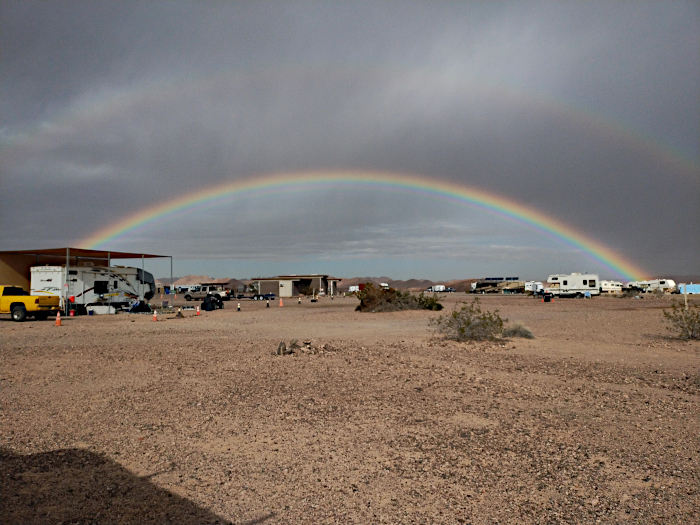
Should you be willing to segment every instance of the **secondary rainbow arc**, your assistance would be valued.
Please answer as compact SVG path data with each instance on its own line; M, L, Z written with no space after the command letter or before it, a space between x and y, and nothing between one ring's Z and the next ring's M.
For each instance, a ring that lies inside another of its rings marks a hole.
M220 184L162 202L154 207L150 206L126 219L118 221L96 231L88 237L79 241L78 245L88 248L102 247L154 222L172 214L215 203L220 200L248 193L279 192L300 188L316 188L346 186L355 187L370 187L408 191L436 198L443 198L474 206L499 216L514 220L550 235L570 246L582 250L616 274L631 280L643 279L648 273L608 247L582 233L571 226L538 210L499 195L476 188L445 181L423 178L413 175L381 172L333 171L308 172L272 174Z

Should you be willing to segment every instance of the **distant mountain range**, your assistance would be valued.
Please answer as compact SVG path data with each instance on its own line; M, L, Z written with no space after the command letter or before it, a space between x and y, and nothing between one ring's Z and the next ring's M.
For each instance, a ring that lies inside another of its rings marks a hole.
M355 286L364 283L386 283L391 287L399 290L418 291L423 291L434 285L443 285L454 288L458 292L469 291L471 284L479 279L470 279L443 281L433 281L425 279L394 280L386 276L381 277L363 277L343 278L338 286L338 291L347 291L350 286ZM247 284L251 281L231 278L214 279L206 275L188 275L180 278L175 278L175 286L205 283L230 283L234 285ZM667 275L655 277L672 279L677 283L700 283L700 275ZM170 284L170 278L157 278L162 284ZM546 277L538 280L546 281Z

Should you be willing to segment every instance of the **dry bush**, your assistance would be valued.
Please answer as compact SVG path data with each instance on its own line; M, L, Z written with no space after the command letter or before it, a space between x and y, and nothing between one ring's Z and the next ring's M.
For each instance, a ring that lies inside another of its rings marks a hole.
M674 300L671 304L671 310L663 310L663 314L666 321L671 326L667 326L668 330L677 333L681 339L700 339L700 305L696 304L686 308L679 304Z
M520 323L516 323L511 326L504 329L502 333L502 337L508 338L517 337L529 339L534 339L534 336L530 330L526 327Z
M356 309L357 311L370 312L386 312L406 310L414 310L425 309L437 311L443 308L437 295L427 296L423 293L417 296L414 295L409 292L403 292L390 288L385 290L375 286L374 284L367 284L364 289L356 293L361 302Z
M458 341L476 341L496 339L503 331L503 326L507 319L502 319L498 314L498 309L493 312L481 310L479 299L475 298L471 304L458 303L450 314L431 320L431 325L435 327L435 331L446 339ZM464 305L458 310L460 304Z

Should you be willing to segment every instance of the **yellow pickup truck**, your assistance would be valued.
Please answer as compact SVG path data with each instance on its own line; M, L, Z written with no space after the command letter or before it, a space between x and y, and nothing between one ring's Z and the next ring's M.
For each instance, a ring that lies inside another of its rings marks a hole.
M23 322L28 317L33 317L38 320L46 320L50 313L56 313L60 307L60 299L56 296L32 296L22 288L18 286L0 286L0 314L11 314L13 321Z

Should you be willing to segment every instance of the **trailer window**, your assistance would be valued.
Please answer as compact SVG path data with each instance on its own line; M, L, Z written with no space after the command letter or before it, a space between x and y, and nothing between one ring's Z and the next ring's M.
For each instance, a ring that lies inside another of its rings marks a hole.
M590 280L589 283L589 287L593 287L592 288L596 286L596 281L594 280ZM585 285L585 280L584 283Z
M583 285L586 285L587 284L587 280L584 279L583 281Z
M108 293L108 281L95 281L94 284L94 293L97 294L103 294Z
M567 280L563 280L563 285L566 285L564 286L568 285L568 281Z
M115 289L118 288L118 281L115 280L113 286Z

